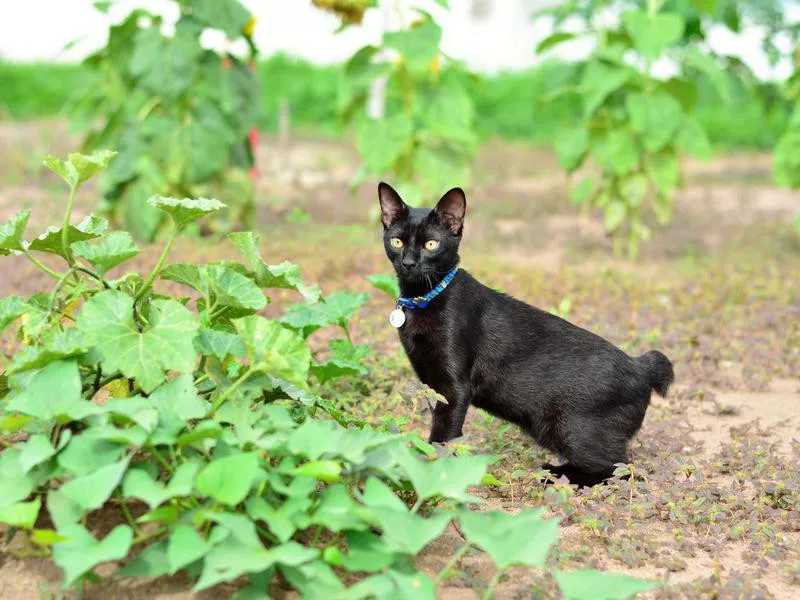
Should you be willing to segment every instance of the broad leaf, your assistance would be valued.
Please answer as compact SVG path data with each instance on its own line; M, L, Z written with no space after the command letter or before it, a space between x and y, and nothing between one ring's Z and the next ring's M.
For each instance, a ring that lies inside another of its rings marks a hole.
M105 466L90 474L70 480L59 489L61 493L85 510L95 510L101 508L111 495L121 481L130 461L130 456L119 462Z
M246 354L246 348L240 336L223 330L213 329L205 327L201 327L199 334L195 341L195 345L200 352L208 356L213 356L222 362L228 355L240 357Z
M245 499L259 472L259 458L256 452L234 454L214 460L197 475L195 482L195 486L198 492L230 506L235 506Z
M247 24L250 17L249 11L237 0L227 0L223 2L216 0L190 0L189 4L192 9L192 16L208 27L224 31L228 38L234 40L240 37L243 29Z
M633 170L640 160L640 154L634 136L628 131L624 129L616 129L593 141L591 149L593 155L604 168L621 176Z
M172 218L176 228L181 229L188 224L197 220L205 216L216 212L226 207L225 204L215 199L208 199L204 198L194 199L185 198L181 199L161 196L153 196L148 200L148 204L165 212Z
M64 360L82 355L86 351L79 333L74 327L63 331L42 344L23 346L15 355L7 371L10 375L43 368L52 362Z
M219 305L241 309L256 311L264 308L267 304L267 299L256 284L249 278L226 267L217 265L208 265L200 268L200 276L214 295L216 301Z
M141 29L135 34L134 49L130 59L129 68L132 75L138 79L138 83L152 93L162 96L171 101L185 91L192 83L197 73L200 63L199 59L203 51L200 42L201 25L197 22L181 19L178 24L174 38L164 37L155 23L146 29Z
M607 231L611 232L616 231L623 222L627 213L627 208L625 204L615 200L608 204L605 209L604 218L604 224Z
M707 160L711 158L712 152L711 143L705 130L701 123L692 117L686 117L678 131L675 142L676 146L685 152L702 160Z
M626 100L632 128L639 134L643 141L645 148L650 152L655 152L661 149L671 141L681 123L683 116L682 108L679 102L665 92L657 92L648 96L638 93L629 95Z
M631 37L636 48L647 58L652 61L659 58L665 49L679 41L683 35L685 23L680 15L673 13L661 13L650 15L646 12L641 10L632 10L624 13L622 19L626 30Z
M383 37L383 45L398 51L410 69L417 72L423 72L427 70L430 63L438 55L442 32L441 28L430 18L425 18L422 24L408 29L386 32Z
M42 420L49 420L61 415L77 420L98 412L100 408L81 398L81 383L77 365L74 360L52 362L41 370L30 374L22 390L13 396L6 409L37 417Z
M383 540L388 550L416 556L429 543L441 535L451 518L449 514L443 512L437 513L430 517L426 518L414 513L384 508L373 508L372 512L377 520L383 532Z
M85 259L98 270L101 276L131 258L139 254L140 250L136 245L128 232L120 231L113 231L103 236L99 241L92 243L84 241L80 242L74 242L71 247L74 254Z
M373 287L386 293L392 300L396 300L400 295L399 284L395 275L391 274L376 274L367 276L367 279Z
M19 463L24 473L28 473L34 467L46 461L56 454L57 450L53 446L50 441L49 437L43 434L35 434L30 436L20 450L19 459Z
M558 519L542 519L543 509L526 510L514 515L503 512L465 512L460 516L461 528L467 540L485 551L501 570L514 566L529 566L542 568L551 549L557 542Z
M582 85L586 90L583 98L584 108L584 117L591 117L611 94L618 90L634 77L635 73L632 69L628 68L608 65L602 62L594 61L587 66L582 79Z
M383 119L366 119L358 126L357 135L357 147L360 154L363 158L366 166L372 173L381 174L389 170L399 157L411 148L413 128L413 124L409 117L403 113L398 113Z
M562 43L576 39L576 34L569 32L556 32L547 37L537 44L535 51L538 54L542 53Z
M104 233L108 226L108 220L91 215L87 217L76 226L68 225L68 243L71 244L76 242L94 239L99 237ZM51 226L42 234L33 240L27 243L27 249L49 253L64 257L62 238L62 232L63 228Z
M184 463L178 467L167 485L155 481L147 470L140 468L131 468L125 476L123 484L123 495L127 498L137 498L148 504L153 510L171 498L187 496L191 495L193 487L194 479L200 467L197 463Z
M640 593L648 591L656 587L656 583L628 576L602 572L591 569L571 572L555 571L553 573L563 596L565 600L583 600L590 597L597 600L626 600Z
M279 323L257 316L249 316L235 321L235 326L245 344L252 368L299 385L305 387L307 381L311 357L309 348L304 340L294 332L284 327Z
M169 539L167 549L167 558L169 565L169 572L174 573L206 555L213 546L211 542L202 537L194 528L188 525L180 524L172 533Z
M0 507L0 523L13 527L29 529L33 528L39 513L41 506L41 497L37 496L33 501L27 502L20 502L3 507Z
M419 498L428 499L438 495L464 502L474 501L473 497L467 493L467 488L480 484L488 466L496 460L492 457L486 456L448 457L432 461L420 460L410 453L401 456L401 463L416 491Z
M260 235L250 232L237 232L229 235L231 241L250 264L257 285L263 288L273 288L292 289L301 293L307 302L315 302L319 299L320 293L319 288L315 285L305 285L299 267L289 261L285 261L277 265L267 265L262 259L259 248Z
M85 306L78 319L78 329L83 333L86 343L95 347L102 357L104 370L108 372L121 371L126 377L134 377L145 392L151 392L165 380L165 371L172 370L189 374L194 369L196 356L193 345L199 325L195 316L179 302L172 300L154 300L151 305L148 325L140 332L135 322L133 314L133 298L117 290L107 290L93 297Z
M99 170L107 168L110 163L118 153L115 151L105 149L97 151L89 155L77 153L70 153L68 156L69 163L73 166L77 176L77 183L79 184L93 177Z
M31 213L28 209L17 213L0 226L0 254L8 254L12 251L21 251L24 247L23 236Z
M567 172L571 172L580 167L587 152L589 147L589 138L588 133L585 127L579 126L561 132L557 138L555 143L555 147L558 158L562 166Z
M127 556L133 541L133 531L128 525L117 525L102 541L98 541L85 529L79 525L72 525L67 529L59 532L69 537L69 541L60 542L53 546L53 561L64 570L64 586L70 586L80 577L97 565L102 563L119 560Z

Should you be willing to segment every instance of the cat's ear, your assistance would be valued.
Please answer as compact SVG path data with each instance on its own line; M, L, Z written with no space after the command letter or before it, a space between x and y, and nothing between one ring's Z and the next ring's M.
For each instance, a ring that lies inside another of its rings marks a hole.
M460 235L463 229L463 225L466 211L466 198L463 190L457 187L450 190L444 194L435 207L435 211L444 225L455 235Z
M391 186L384 182L380 182L378 188L378 194L381 210L381 218L384 228L388 228L392 223L399 219L406 217L408 214L408 207L403 201L397 192Z

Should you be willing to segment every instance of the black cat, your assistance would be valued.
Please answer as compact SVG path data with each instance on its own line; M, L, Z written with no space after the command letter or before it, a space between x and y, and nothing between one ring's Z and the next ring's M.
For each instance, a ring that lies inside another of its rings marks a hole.
M611 476L615 463L627 463L627 444L640 428L653 391L664 397L674 378L672 364L664 354L654 350L634 359L602 338L553 315L484 286L463 269L458 269L448 286L426 304L421 297L432 291L457 266L466 208L465 192L456 187L445 194L434 209L409 208L391 186L381 182L378 189L384 232L385 250L397 273L402 297L398 306L405 314L394 313L392 321L399 326L399 338L420 380L446 398L448 404L438 403L434 410L430 442L446 442L462 435L462 427L470 404L518 425L539 444L569 461L561 466L544 465L557 477L564 475L573 483L589 487Z

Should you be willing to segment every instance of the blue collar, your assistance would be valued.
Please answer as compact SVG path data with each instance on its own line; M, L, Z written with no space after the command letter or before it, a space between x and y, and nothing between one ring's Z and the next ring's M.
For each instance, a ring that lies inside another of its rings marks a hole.
M423 296L411 298L399 297L397 303L398 307L406 308L410 310L423 309L427 307L429 303L447 287L456 275L458 267L454 267L433 289Z

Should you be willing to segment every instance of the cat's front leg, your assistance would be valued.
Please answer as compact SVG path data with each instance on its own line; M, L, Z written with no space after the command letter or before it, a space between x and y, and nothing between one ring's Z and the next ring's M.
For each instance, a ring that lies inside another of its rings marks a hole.
M451 440L462 436L462 429L470 402L466 394L453 393L445 396L448 402L448 405L438 401L432 413L432 426L428 442L433 443L445 443Z

